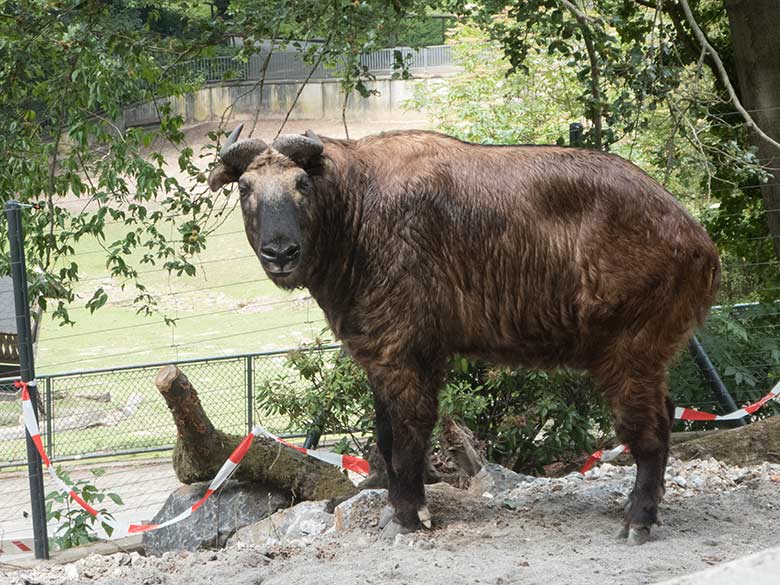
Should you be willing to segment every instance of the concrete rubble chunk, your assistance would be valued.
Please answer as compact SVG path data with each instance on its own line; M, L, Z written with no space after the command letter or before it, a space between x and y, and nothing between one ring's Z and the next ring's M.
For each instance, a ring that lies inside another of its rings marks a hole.
M225 485L221 493L212 495L198 511L189 518L174 525L144 534L143 543L146 554L159 556L171 551L194 551L202 548L223 547L228 538L241 528L257 522L289 504L288 495L248 482L239 482L230 480ZM179 514L201 499L208 487L208 483L203 482L182 486L170 494L160 510L153 519L152 523L161 523Z
M229 541L230 546L239 543L269 546L279 544L283 545L302 546L309 544L334 526L334 516L326 511L328 501L317 501L315 502L302 502L290 508L282 510L260 521L244 527L238 530Z
M376 526L380 515L388 500L388 492L384 489L371 489L361 491L356 495L338 505L334 510L335 522L335 529L340 532L357 529L363 529Z
M472 495L481 496L488 498L495 498L501 495L510 492L519 485L536 481L536 478L514 472L500 465L493 463L488 463L473 477L469 486L468 490Z

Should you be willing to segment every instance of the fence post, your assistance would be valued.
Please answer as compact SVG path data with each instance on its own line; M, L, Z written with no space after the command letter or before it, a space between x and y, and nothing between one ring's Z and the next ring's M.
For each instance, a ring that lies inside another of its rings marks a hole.
M712 391L714 396L721 406L727 412L733 412L737 410L737 406L731 395L721 379L695 334L689 344L689 350L696 364L699 368ZM743 417L730 422L729 426L735 427L747 425Z
M35 377L30 318L30 309L27 284L24 250L24 238L21 217L21 205L16 200L9 200L5 205L8 222L8 230L14 297L21 381L26 382L34 381ZM49 559L49 553L42 469L42 461L29 433L25 431L30 492L34 539L34 550L36 559ZM34 384L29 386L30 399L36 418L38 412L37 389Z
M578 122L574 122L569 124L569 145L575 147L582 146L583 125Z
M44 396L46 405L45 410L46 434L47 452L50 458L55 457L54 450L53 423L52 402L52 381L51 377L45 377L45 394Z
M254 356L248 354L245 358L246 401L247 415L247 432L251 432L254 426L253 419L253 400L254 378L253 372Z

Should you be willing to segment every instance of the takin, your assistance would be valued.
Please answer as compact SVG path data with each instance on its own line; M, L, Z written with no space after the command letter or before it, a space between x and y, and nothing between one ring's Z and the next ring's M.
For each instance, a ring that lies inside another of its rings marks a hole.
M703 229L671 194L631 162L599 151L553 146L494 146L468 143L443 134L424 131L389 132L356 140L321 138L314 134L278 136L270 146L256 138L237 140L241 125L228 138L208 179L212 191L237 181L246 234L268 277L282 289L305 287L321 307L332 330L367 373L374 397L378 448L387 465L390 503L381 520L386 536L432 525L422 482L430 437L437 418L438 397L450 355L463 354L501 364L550 369L561 367L587 370L611 407L618 437L628 444L637 464L635 485L627 500L621 535L636 545L647 541L662 497L674 409L666 384L667 369L673 357L707 315L720 283L719 252Z

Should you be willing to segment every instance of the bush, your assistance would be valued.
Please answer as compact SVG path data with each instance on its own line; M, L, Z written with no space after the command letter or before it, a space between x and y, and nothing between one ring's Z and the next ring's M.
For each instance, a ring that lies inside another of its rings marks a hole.
M455 358L440 398L440 412L465 423L486 444L488 458L519 471L535 472L553 461L568 461L592 449L611 427L610 414L583 375L565 371L551 373L491 367L481 362L470 362L464 358ZM374 413L372 394L363 370L347 356L331 351L323 351L321 344L289 353L286 364L293 370L266 382L257 396L258 408L264 416L287 416L290 429L317 429L323 433L348 435L337 446L338 451L355 450L365 455L373 437Z
M61 550L90 543L98 540L96 533L98 520L79 506L71 503L70 496L59 491L52 491L45 496L47 520L65 521L59 527L52 538L52 543ZM73 482L67 472L58 466L57 474L68 485L78 493L84 501L97 509L99 513L112 520L114 517L104 508L97 508L107 497L119 506L124 503L118 494L102 491L88 481L83 479ZM91 470L94 477L99 477L104 474L104 470L97 468ZM104 523L101 528L110 536L113 529Z
M456 358L441 397L440 412L465 423L486 444L488 459L519 472L532 473L540 472L545 465L555 462L569 463L584 453L594 450L612 429L612 421L608 408L585 375L565 370L551 372L493 367L483 362L471 362L463 358Z
M739 407L761 398L780 378L780 307L775 303L758 303L746 306L730 308L726 307L714 312L703 329L697 333L702 344L724 383ZM690 357L684 354L670 370L670 390L672 397L677 404L722 413L722 409L715 401L699 370ZM780 404L775 402L767 404L754 414L754 418L762 418L780 413ZM678 423L679 430L690 430L698 428L709 428L712 423Z
M366 455L372 439L374 424L373 397L364 371L350 358L337 350L324 350L322 342L318 341L313 345L288 353L286 363L288 371L266 382L260 389L256 398L258 410L265 416L283 416L288 418L288 430L298 430L317 431L323 434L347 434L338 444L336 450L342 452L356 451Z

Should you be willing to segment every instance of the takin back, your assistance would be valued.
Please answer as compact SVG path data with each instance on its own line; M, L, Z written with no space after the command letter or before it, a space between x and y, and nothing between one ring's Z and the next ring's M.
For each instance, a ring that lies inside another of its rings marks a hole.
M610 404L618 437L629 445L637 464L636 483L628 498L620 534L638 545L648 540L662 496L674 408L667 391L666 372L672 358L706 316L718 289L720 273L718 252L705 231L665 189L629 161L597 151L553 146L490 146L467 143L439 133L419 131L390 132L357 140L323 139L312 133L279 136L270 146L258 139L237 140L241 125L230 135L208 180L212 191L237 181L247 237L269 278L282 288L306 287L321 307L334 333L367 373L374 394L378 448L387 464L390 503L380 522L387 536L432 524L423 486L425 461L448 358L456 352L503 364L542 368L570 367L587 371Z

